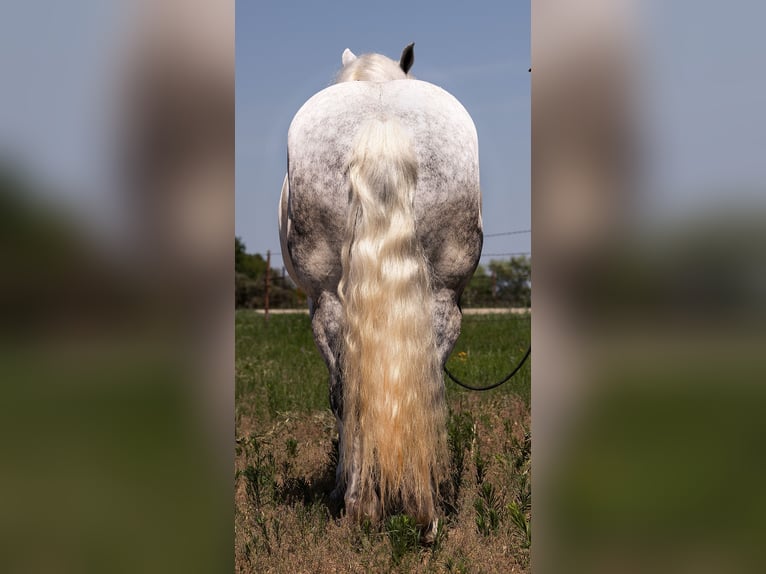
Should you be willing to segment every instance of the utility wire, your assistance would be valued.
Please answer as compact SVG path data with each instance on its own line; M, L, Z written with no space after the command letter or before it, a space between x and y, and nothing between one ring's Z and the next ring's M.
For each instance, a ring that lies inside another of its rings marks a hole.
M488 257L505 257L514 256L527 255L531 255L531 252L512 252L508 253L485 253L481 255L481 258Z
M514 235L519 234L530 233L532 229L528 229L524 230L519 230L503 232L487 234L484 234L484 238L500 236Z

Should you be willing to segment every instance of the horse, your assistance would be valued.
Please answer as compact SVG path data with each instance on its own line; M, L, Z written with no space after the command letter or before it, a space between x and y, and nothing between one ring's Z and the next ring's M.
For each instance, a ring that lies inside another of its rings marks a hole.
M412 516L423 532L436 533L441 487L448 477L445 388L442 370L460 333L462 315L458 301L478 263L483 242L477 132L469 114L456 98L438 86L413 78L409 72L414 62L414 43L404 49L398 62L379 54L356 55L346 48L335 83L313 95L294 115L287 134L288 168L283 184L278 213L281 250L289 275L309 298L313 337L329 371L330 405L338 424L339 450L333 499L344 502L346 514L356 521L378 521L395 509Z

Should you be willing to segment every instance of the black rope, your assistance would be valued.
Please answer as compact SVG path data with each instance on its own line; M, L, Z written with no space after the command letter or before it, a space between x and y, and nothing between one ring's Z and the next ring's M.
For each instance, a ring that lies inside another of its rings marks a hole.
M469 390L478 391L485 391L493 389L505 383L513 377L523 365L531 354L531 344L527 350L524 356L518 364L513 370L513 371L500 381L491 385L484 387L474 387L466 384L457 379L454 375L452 375L445 365L444 370L451 380L460 386Z

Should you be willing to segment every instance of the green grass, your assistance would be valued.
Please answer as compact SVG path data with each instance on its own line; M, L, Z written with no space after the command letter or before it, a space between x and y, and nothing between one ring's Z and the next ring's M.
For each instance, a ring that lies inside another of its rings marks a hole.
M237 310L235 323L236 335L236 380L235 393L237 414L247 414L262 422L270 422L279 412L296 411L308 411L328 408L328 371L313 340L309 316L302 314L272 315L267 321L264 316L249 310Z
M0 380L9 383L0 402L0 448L4 454L0 488L4 495L0 525L2 572L41 571L82 572L128 571L144 572L207 571L221 566L222 550L231 542L232 528L219 465L210 465L211 454L203 447L209 427L201 424L197 405L191 404L189 386L182 367L175 359L130 338L108 340L109 350L82 344L60 349L58 343L32 350L0 351Z
M477 387L493 384L506 377L515 367L524 355L530 343L531 315L464 315L461 334L446 365L452 374L464 383ZM528 360L511 380L489 393L514 393L522 397L529 407L531 391L530 361ZM475 392L463 389L447 378L447 393L471 393Z
M279 412L298 411L309 411L328 408L328 372L313 340L309 316L302 314L272 315L267 322L263 315L247 310L238 310L236 314L236 391L237 413L250 415L262 422L272 421ZM451 372L461 380L474 386L485 386L504 378L520 360L529 345L531 320L529 315L466 315L463 319L462 331L447 365ZM528 361L508 383L490 393L513 393L523 398L528 406L530 399L530 365ZM449 380L447 386L448 394L470 393Z

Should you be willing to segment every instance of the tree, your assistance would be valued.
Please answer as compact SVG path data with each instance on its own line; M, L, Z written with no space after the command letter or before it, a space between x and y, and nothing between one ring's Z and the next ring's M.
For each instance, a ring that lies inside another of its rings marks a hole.
M491 276L487 274L484 266L479 265L465 290L461 298L461 305L464 307L489 307L493 305Z
M236 307L262 308L265 303L265 279L267 263L261 254L248 254L245 245L241 238L235 236L235 303ZM290 279L277 270L272 268L270 272L269 299L269 307L274 308L303 308L306 304L306 295L292 283Z
M235 236L235 270L239 273L243 264L246 253L246 248L244 243L240 237Z
M239 237L235 237L235 273L243 275L251 279L256 280L264 275L266 270L266 262L260 254L253 255L246 252L246 248L244 243Z
M515 257L508 261L491 260L488 269L481 265L478 266L472 278L461 297L461 305L468 308L473 307L529 307L531 303L531 263L528 257Z
M515 257L508 261L491 261L489 266L495 278L495 292L494 297L497 302L501 304L516 307L531 307L531 264L529 258L523 257Z

